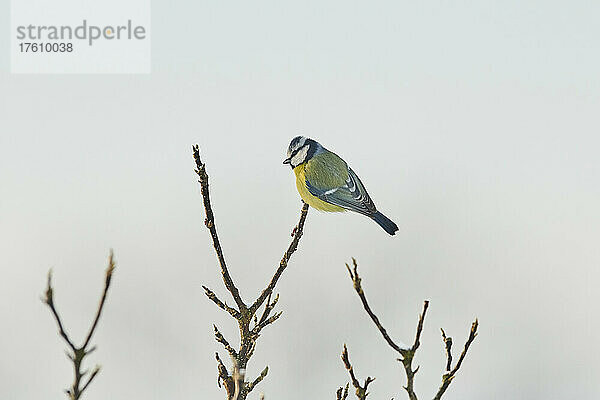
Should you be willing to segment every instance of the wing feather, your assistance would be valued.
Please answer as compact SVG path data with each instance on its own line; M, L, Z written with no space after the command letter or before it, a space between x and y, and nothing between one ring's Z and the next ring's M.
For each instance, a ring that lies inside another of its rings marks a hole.
M369 216L374 215L377 211L375 206L359 178L351 168L348 167L348 177L342 186L325 190L312 186L308 180L305 182L310 193L322 200L328 203Z

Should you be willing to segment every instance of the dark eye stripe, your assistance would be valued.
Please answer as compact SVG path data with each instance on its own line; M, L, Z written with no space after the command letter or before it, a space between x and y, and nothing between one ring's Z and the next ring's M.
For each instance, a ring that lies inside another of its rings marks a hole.
M304 144L304 145L293 151L293 152L290 158L292 158L299 152L306 147L310 145L308 144ZM310 151L310 148L309 149Z

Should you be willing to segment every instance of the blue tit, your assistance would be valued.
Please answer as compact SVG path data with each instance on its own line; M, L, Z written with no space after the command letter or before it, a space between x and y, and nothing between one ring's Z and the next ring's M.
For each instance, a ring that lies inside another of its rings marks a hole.
M383 228L389 235L394 235L398 228L396 224L377 210L360 179L341 157L330 151L314 140L301 136L297 136L291 141L287 153L287 157L282 163L290 165L296 176L296 185L301 198L308 204L318 210L329 212L342 212L348 210L368 216Z

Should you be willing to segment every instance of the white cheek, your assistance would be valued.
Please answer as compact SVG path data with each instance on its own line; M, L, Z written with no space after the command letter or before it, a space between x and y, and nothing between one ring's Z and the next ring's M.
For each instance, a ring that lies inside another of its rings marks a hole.
M307 155L309 148L308 144L302 148L292 157L291 162L292 166L297 166L303 163Z

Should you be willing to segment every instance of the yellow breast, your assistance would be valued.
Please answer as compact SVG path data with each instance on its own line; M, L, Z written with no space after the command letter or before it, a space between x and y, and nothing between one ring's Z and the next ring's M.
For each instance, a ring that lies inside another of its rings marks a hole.
M296 176L296 185L299 193L302 199L308 204L312 207L316 209L321 211L332 212L339 212L346 211L344 208L325 202L317 197L312 195L309 191L306 185L305 172L305 168L306 164L301 164L293 169Z

